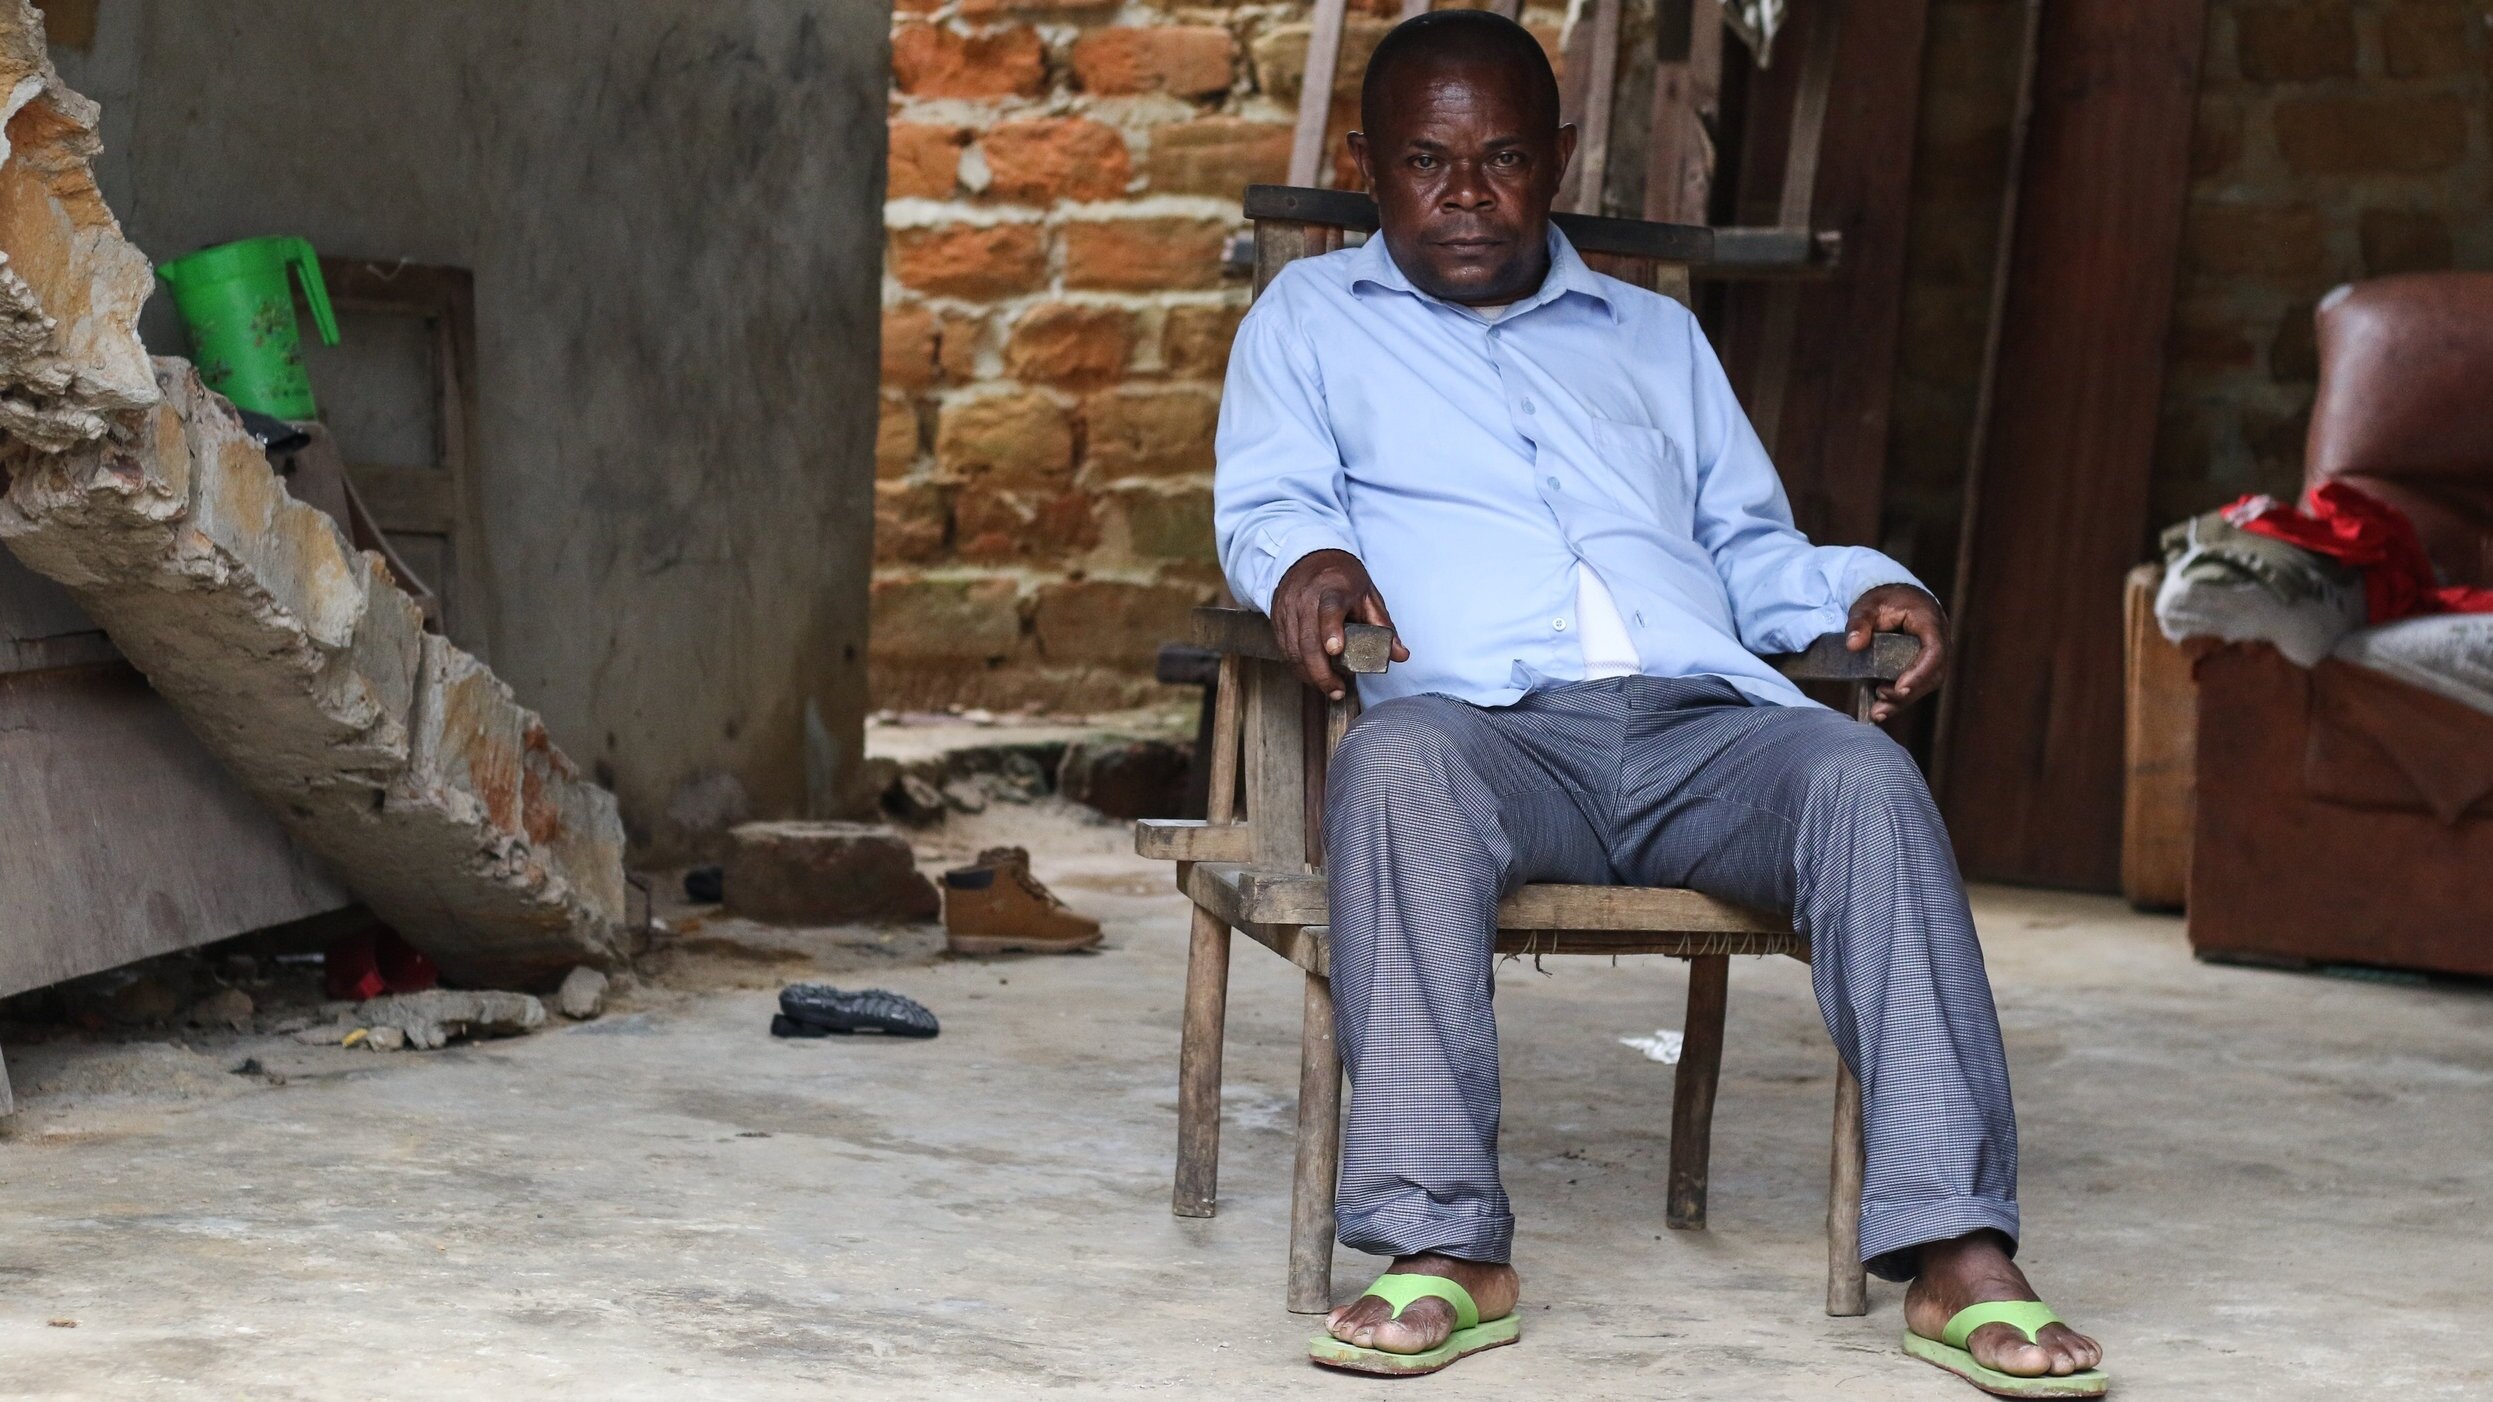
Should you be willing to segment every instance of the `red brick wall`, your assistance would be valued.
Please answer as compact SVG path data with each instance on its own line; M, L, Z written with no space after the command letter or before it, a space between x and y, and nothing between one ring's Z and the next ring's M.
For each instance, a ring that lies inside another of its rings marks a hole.
M1149 678L1157 644L1183 636L1185 611L1218 591L1210 525L1211 436L1228 341L1248 298L1247 283L1221 266L1245 184L1283 179L1306 47L1307 3L1120 6L1113 1L901 0L895 19L872 653L875 705L1091 708L1137 703L1160 693ZM1355 0L1332 124L1346 127L1365 53L1390 24L1393 0ZM1561 10L1527 14L1554 50Z
M2487 0L2213 0L2195 139L2196 158L2158 454L2158 521L2170 522L2248 491L2296 494L2316 373L2311 314L2317 299L2341 282L2403 271L2493 267L2493 148L2488 148Z

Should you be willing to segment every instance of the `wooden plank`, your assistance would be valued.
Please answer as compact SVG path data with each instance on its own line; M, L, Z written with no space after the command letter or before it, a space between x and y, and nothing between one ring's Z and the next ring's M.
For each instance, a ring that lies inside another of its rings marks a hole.
M1861 1205L1865 1162L1860 1086L1853 1073L1840 1057L1830 1150L1829 1190L1826 1225L1828 1249L1827 1314L1834 1317L1857 1317L1867 1313L1866 1273L1859 1254Z
M1310 974L1305 980L1302 1010L1301 1062L1291 1220L1288 1309L1295 1313L1322 1314L1331 1307L1330 1277L1336 1230L1334 1207L1339 1158L1342 1067L1335 1039L1334 1010L1329 979Z
M1562 208L1585 214L1600 214L1608 169L1619 60L1620 0L1590 0L1589 14L1580 13L1568 43L1562 97L1562 119L1578 127L1578 144L1573 162L1563 178L1558 203Z
M1681 1056L1676 1068L1665 1217L1669 1229L1698 1230L1705 1226L1710 1154L1710 1133L1723 1046L1727 1000L1728 957L1715 954L1691 960Z
M1810 227L1842 15L1833 5L1804 9L1791 26L1786 43L1801 48L1779 180L1777 227ZM1798 288L1780 284L1766 290L1753 384L1747 396L1753 427L1771 454L1779 447L1782 416L1791 395L1799 297Z
M1316 0L1310 20L1310 35L1288 170L1291 186L1314 187L1322 179L1322 163L1346 15L1346 0Z
M2126 687L2121 881L2124 898L2140 909L2179 909L2185 904L2191 861L2196 772L2197 695L2188 657L2181 645L2164 638L2153 616L2153 599L2162 578L2162 566L2151 564L2135 567L2126 585Z
M344 906L352 899L289 840L267 810L231 778L133 668L118 664L0 677L0 912L5 912L5 935L0 937L0 997Z
M1280 662L1256 660L1247 671L1247 709L1244 728L1247 817L1257 866L1272 873L1293 873L1305 870L1304 735L1303 684Z
M1179 1075L1177 1167L1172 1190L1172 1210L1175 1215L1200 1218L1214 1216L1217 1206L1221 1092L1231 932L1210 912L1198 906L1193 910L1183 1008Z
M1232 654L1221 658L1215 684L1217 688L1211 739L1212 761L1208 770L1207 820L1228 825L1236 819L1244 686L1241 660Z
M1765 659L1786 677L1798 681L1856 681L1866 679L1888 681L1902 675L1919 655L1921 642L1910 634L1888 632L1875 635L1870 648L1854 653L1844 646L1844 633L1823 634L1801 653L1772 655Z
M1721 0L1663 0L1656 9L1657 51L1643 213L1646 220L1709 225L1719 122L1723 34Z
M1661 953L1677 949L1679 936L1722 933L1794 938L1788 918L1781 913L1742 906L1688 890L1644 887L1538 884L1522 887L1500 904L1498 919L1501 931L1542 934L1545 939L1610 934L1654 938ZM1209 862L1193 868L1188 890L1201 903L1213 906L1232 925L1317 925L1328 919L1324 875L1271 870L1259 859L1251 866ZM1601 943L1600 952L1631 952L1616 941ZM1518 941L1518 949L1532 947L1529 941Z
M2069 0L2042 9L2032 116L2000 340L1995 406L1975 476L1980 515L1966 526L1973 548L1964 580L1943 804L1968 876L2110 891L2118 888L2123 740L2121 580L2146 541L2163 362L2189 178L2190 139L2205 21L2205 0Z
M1202 606L1193 612L1193 642L1226 654L1276 663L1288 663L1275 637L1269 618L1251 610ZM1353 674L1384 673L1389 664L1393 638L1391 629L1351 621L1345 625L1344 652L1335 660L1342 669Z

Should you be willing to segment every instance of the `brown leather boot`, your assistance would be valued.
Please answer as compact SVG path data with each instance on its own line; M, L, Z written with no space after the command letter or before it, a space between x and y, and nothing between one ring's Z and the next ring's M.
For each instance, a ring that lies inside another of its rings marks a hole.
M1071 911L1031 875L1027 851L1016 846L983 850L975 864L944 873L944 914L951 950L956 953L1064 952L1091 947L1102 939L1099 922Z

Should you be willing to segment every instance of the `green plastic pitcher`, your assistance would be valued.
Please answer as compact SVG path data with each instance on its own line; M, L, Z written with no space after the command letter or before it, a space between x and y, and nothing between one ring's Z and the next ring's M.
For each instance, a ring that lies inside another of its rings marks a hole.
M203 249L158 266L158 275L171 289L192 341L196 364L206 385L242 407L289 420L313 420L318 412L304 363L287 270L294 269L324 344L336 345L339 333L314 251L306 239L271 235Z

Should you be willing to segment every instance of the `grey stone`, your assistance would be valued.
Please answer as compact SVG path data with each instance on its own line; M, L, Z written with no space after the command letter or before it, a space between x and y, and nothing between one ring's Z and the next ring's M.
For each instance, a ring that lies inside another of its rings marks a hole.
M732 831L725 866L726 903L731 910L752 919L781 924L835 924L855 922L905 922L931 920L939 913L940 901L933 884L917 870L909 843L891 828L875 825L829 822L750 823Z
M362 1045L374 1051L397 1051L405 1048L408 1043L408 1035L397 1027L384 1025L371 1029Z
M338 1046L355 1028L350 1022L340 1021L326 1024L304 1028L293 1033L295 1041L300 1044L314 1046Z
M603 1012L609 984L606 974L582 965L565 977L556 994L557 1007L563 1016L575 1020L594 1019Z
M948 810L944 793L936 784L917 774L902 772L885 792L884 807L900 820L920 825L932 823L942 819Z
M426 1050L438 1048L457 1037L519 1035L536 1029L545 1022L543 1003L533 996L510 992L435 989L417 993L393 995L366 1001L357 1007L355 1020L374 1029L389 1027L404 1032L408 1046Z
M949 781L943 786L942 793L947 806L953 810L968 814L982 813L989 803L985 787L975 778L966 777Z

